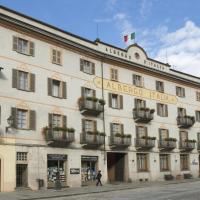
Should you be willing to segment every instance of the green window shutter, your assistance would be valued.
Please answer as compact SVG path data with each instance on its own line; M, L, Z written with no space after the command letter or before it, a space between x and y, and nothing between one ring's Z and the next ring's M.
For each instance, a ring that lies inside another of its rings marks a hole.
M85 97L85 88L83 87L81 87L81 96L84 97Z
M36 130L36 112L34 110L30 110L29 113L29 129L32 130Z
M82 119L82 132L85 132L85 119Z
M18 70L14 69L12 69L12 87L15 88L19 88L16 86L18 86L17 82L18 84Z
M13 118L13 127L16 128L17 128L17 109L13 107L11 109L11 115Z
M119 95L120 101L120 107L118 108L123 109L123 96L121 95Z
M52 79L51 78L48 78L47 82L48 80L47 86L48 84L48 95L51 96L52 96Z
M94 131L97 131L97 122L95 121L93 121L94 125Z
M63 115L62 118L62 125L63 127L67 127L67 116Z
M92 74L95 75L95 63L92 63Z
M17 51L18 49L18 37L14 36L13 37L13 51Z
M53 115L54 114L50 113L48 115L48 123L49 127L52 127L53 121Z
M62 98L66 99L67 97L67 89L66 82L62 82Z
M121 128L121 134L124 134L124 125L122 124L120 124Z
M56 60L57 56L56 51L55 49L52 49L52 62L55 63L56 63L57 59Z
M84 71L84 60L82 59L80 59L80 71Z
M113 123L110 123L110 135L113 135Z
M57 63L60 64L61 64L61 52L59 51L57 51Z
M166 117L168 117L168 107L169 106L165 105L165 109Z
M32 74L31 72L30 77L30 91L35 92L35 74Z
M35 54L35 50L34 43L33 42L29 42L29 54L32 56L36 55Z
M108 97L109 107L112 107L112 94L110 93L108 93Z

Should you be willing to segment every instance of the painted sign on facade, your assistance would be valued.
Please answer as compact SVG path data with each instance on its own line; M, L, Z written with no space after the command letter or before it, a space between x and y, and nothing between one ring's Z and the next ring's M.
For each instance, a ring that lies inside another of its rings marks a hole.
M136 96L141 98L145 98L162 102L162 103L171 104L177 104L177 100L176 96L164 93L161 93L156 91L143 88L141 88L128 84L126 84L109 80L107 79L103 79L103 88L106 90L112 91L113 92L125 94L133 96ZM95 86L98 88L102 88L102 79L99 77L95 77L93 81L94 81Z

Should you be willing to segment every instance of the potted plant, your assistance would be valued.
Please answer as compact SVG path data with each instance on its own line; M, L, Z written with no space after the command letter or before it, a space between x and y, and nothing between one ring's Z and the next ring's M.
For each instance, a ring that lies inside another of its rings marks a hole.
M102 105L105 105L105 100L103 99L99 99L99 103Z
M76 132L75 131L75 129L73 128L67 128L67 132L72 133Z
M101 136L105 136L107 135L103 132L100 132L99 135Z
M115 137L122 137L122 134L121 133L117 133L116 132Z
M155 109L151 109L150 112L151 113L153 114L155 111Z
M91 101L93 100L93 97L88 96L87 95L86 100Z

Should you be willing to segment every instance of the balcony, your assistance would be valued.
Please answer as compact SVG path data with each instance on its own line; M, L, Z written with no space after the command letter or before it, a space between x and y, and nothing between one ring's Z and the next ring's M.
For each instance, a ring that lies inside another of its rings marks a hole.
M184 141L180 141L179 146L180 150L185 151L193 151L191 150L195 149L195 145L196 141L194 140L186 140Z
M137 108L139 109L134 108L133 111L133 120L134 118L135 122L140 123L149 123L152 119L153 121L153 115L155 111L154 109L144 108Z
M155 147L155 139L157 138L153 137L147 137L145 138L136 138L135 141L135 147L138 149L150 149L154 147Z
M176 139L174 138L166 138L162 140L159 140L158 143L158 148L161 150L168 150L168 151L172 150L176 148Z
M81 146L88 148L86 147L91 147L96 148L104 144L105 133L104 135L104 133L100 133L97 131L95 132L84 132L80 134L80 143L83 145Z
M131 135L127 134L116 134L111 136L110 136L109 140L109 144L111 148L126 148L131 145Z
M193 126L195 122L195 118L192 116L178 116L177 119L177 124L179 128L189 128Z
M98 116L102 111L103 113L103 105L105 104L104 100L95 98L96 97L85 97L87 98L80 97L78 101L79 109L81 113L81 114L85 115L94 116Z
M74 131L76 131L72 128L57 127L52 128L46 127L44 128L43 129L43 133L45 134L45 138L47 142L48 145L51 146L64 147L75 141L75 136Z

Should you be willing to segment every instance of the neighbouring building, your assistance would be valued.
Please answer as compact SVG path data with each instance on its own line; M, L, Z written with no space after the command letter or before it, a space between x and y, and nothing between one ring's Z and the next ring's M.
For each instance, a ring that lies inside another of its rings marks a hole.
M149 58L144 49L136 44L131 45L126 49L122 49L103 42L98 39L93 42L67 32L4 7L0 7L0 146L0 191L12 191L19 187L29 187L34 190L38 189L38 181L43 188L54 188L56 178L60 180L62 186L76 187L83 185L94 184L96 172L102 170L102 182L109 182L122 181L126 182L163 180L167 177L194 176L199 177L200 106L200 78L171 69L169 65Z

